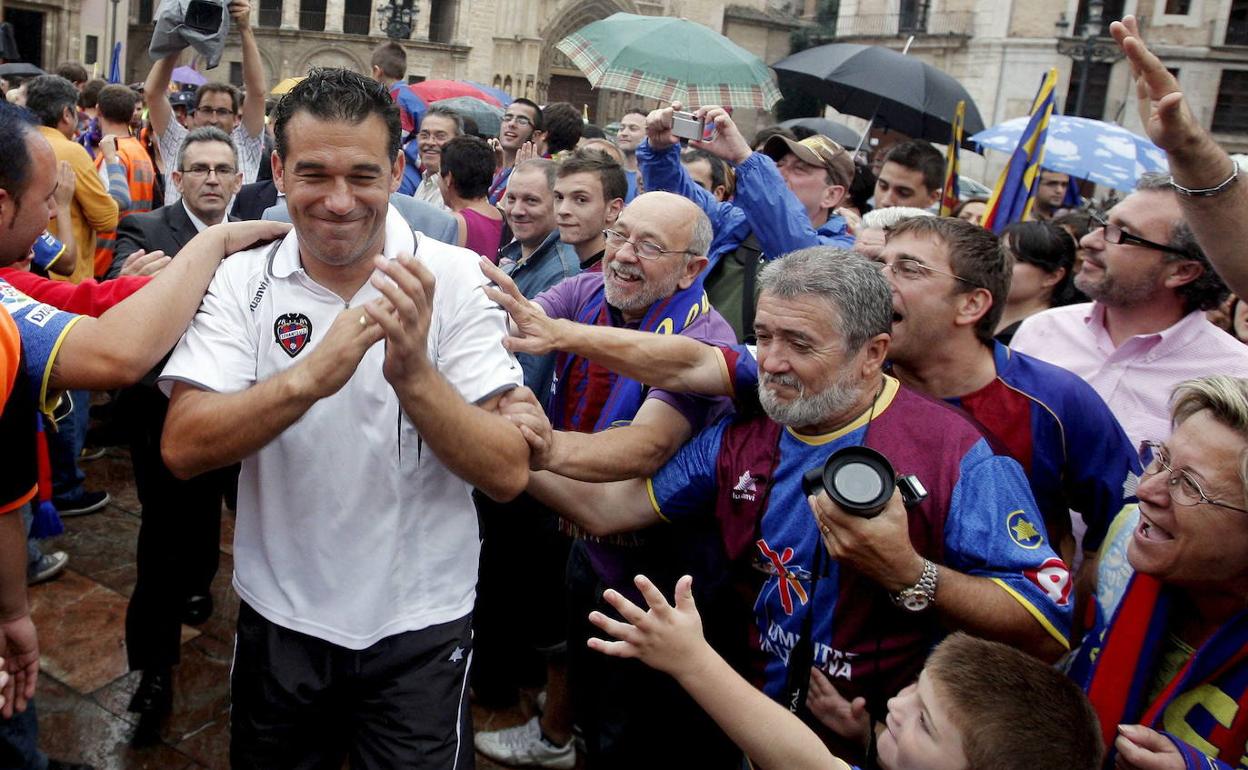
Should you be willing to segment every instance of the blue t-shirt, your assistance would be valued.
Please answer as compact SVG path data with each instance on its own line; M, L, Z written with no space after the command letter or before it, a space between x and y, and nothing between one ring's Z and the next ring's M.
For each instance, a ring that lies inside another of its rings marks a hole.
M850 697L865 694L862 682L880 676L886 691L918 673L929 649L946 634L933 612L913 613L891 606L882 587L857 574L845 575L826 552L801 485L802 475L842 447L862 445L867 431L867 414L840 431L820 437L801 436L785 428L779 438L779 459L750 558L763 581L754 606L757 643L765 658L764 691L777 698L786 680L788 657L800 633L807 612L815 611L813 628L814 662ZM1021 467L1010 458L996 454L959 414L901 388L890 377L872 418L867 444L889 456L899 473L915 473L929 490L928 501L910 511L911 539L920 554L957 571L994 580L1060 641L1066 644L1071 620L1070 575L1050 546ZM688 521L713 516L721 485L731 484L733 496L762 494L756 473L723 472L719 459L729 419L724 419L695 436L648 482L656 511L669 522ZM920 432L962 434L960 456L948 455L950 444L939 437L926 441ZM909 458L900 446L918 444L916 455Z
M4 280L0 278L0 302L14 320L18 328L24 355L25 372L40 409L50 416L58 400L59 393L50 392L49 385L54 359L65 336L81 316L58 309L29 297Z

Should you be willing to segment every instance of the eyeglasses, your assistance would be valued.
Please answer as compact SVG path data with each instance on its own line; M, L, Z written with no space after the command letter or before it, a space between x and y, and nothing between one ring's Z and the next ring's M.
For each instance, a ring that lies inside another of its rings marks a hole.
M1094 230L1103 230L1103 237L1106 242L1118 245L1125 244L1134 245L1183 257L1190 258L1188 254L1176 248L1145 239L1123 231L1120 226L1110 223L1097 214L1091 214L1090 218L1095 224Z
M976 288L983 288L976 283L950 272L935 268L922 263L913 258L896 258L891 264L881 259L875 261L880 270L889 269L901 280L910 281L916 281L925 278L928 273L933 273L950 277Z
M1209 498L1194 478L1185 470L1175 470L1169 463L1167 448L1161 442L1145 440L1141 442L1139 449L1139 459L1143 469L1142 476L1151 476L1164 471L1168 474L1168 487L1171 498L1177 505L1192 506L1203 503L1243 513L1248 513L1247 509Z
M237 170L235 167L227 165L221 165L213 167L201 164L195 164L188 168L180 170L184 175L188 175L197 179L204 179L214 172L219 179L236 174Z
M533 125L533 121L526 116L507 113L502 118L502 123L513 123L520 128L529 127Z
M235 114L235 110L228 108L199 107L195 109L195 113L202 113L210 117L224 118Z
M668 254L695 254L688 250L673 250L665 249L650 241L631 241L625 235L611 229L607 229L602 231L608 245L617 249L626 244L630 245L637 256L647 260L656 260Z

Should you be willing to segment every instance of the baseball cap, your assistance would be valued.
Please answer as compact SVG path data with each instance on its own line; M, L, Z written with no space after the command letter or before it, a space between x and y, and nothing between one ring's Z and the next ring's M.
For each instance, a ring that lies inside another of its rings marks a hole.
M183 90L174 93L169 96L170 104L175 107L182 106L190 110L194 109L195 103L195 92Z
M798 142L780 135L772 136L763 146L763 153L777 161L792 152L800 160L811 165L825 167L831 174L836 183L847 186L852 182L855 172L854 163L848 152L839 144L821 134L815 134Z

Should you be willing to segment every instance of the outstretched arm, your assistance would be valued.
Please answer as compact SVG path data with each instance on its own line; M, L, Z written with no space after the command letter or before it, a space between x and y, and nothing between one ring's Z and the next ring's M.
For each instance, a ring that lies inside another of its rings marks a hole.
M229 11L234 22L238 26L241 46L244 83L246 94L242 106L242 123L248 135L253 137L257 136L263 131L265 114L264 109L267 90L263 65L259 52L255 34L250 22L251 4L249 0L230 0Z
M661 521L653 506L645 479L635 478L605 483L594 483L572 479L541 469L541 458L549 455L552 433L550 423L531 391L526 388L520 388L507 393L500 404L502 414L519 428L521 434L530 447L530 457L535 471L529 475L527 491L560 515L593 535L600 536L643 529Z
M487 260L481 260L481 269L496 286L485 286L486 295L506 310L511 318L513 333L503 342L510 351L541 355L558 350L587 358L628 378L637 380L653 387L676 392L693 392L708 395L733 395L733 386L723 354L715 347L681 335L663 335L633 330L594 326L549 317L539 304L524 297L509 276Z
M180 54L174 53L154 63L144 84L144 93L148 110L148 116L153 130L156 136L164 134L170 122L173 118L172 107L168 97L168 91L173 71L176 67ZM166 159L165 163L172 163L175 159Z
M1176 184L1191 189L1211 189L1225 182L1236 169L1233 161L1196 120L1174 77L1148 48L1140 36L1138 22L1134 16L1127 16L1120 22L1112 23L1110 29L1128 59L1135 80L1140 118L1150 139L1167 153L1171 174ZM1178 196L1183 215L1214 267L1234 293L1248 296L1248 260L1244 259L1241 245L1248 240L1248 178L1239 178L1213 196Z
M101 315L98 319L82 318L68 331L54 361L49 387L55 390L74 388L103 390L132 384L158 363L180 338L194 314L222 258L226 255L284 235L290 225L268 222L247 222L216 225L196 236L179 253L178 259L165 268L145 287Z
M608 590L603 596L619 613L625 622L614 620L599 612L592 612L589 620L618 641L590 638L588 647L614 657L635 658L673 677L759 768L783 768L787 770L848 770L848 765L831 754L818 736L793 715L742 678L706 642L692 594L692 578L686 575L677 582L674 607L668 604L660 591L644 576L636 576L635 583L651 609L644 611L615 590Z

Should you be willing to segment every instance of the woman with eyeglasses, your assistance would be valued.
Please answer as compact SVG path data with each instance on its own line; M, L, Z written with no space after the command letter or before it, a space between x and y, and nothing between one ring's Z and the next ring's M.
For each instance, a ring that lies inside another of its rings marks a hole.
M1100 555L1095 623L1073 660L1070 675L1086 689L1101 722L1103 738L1118 754L1105 765L1121 768L1241 768L1248 736L1248 380L1219 376L1184 381L1173 392L1171 412L1174 430L1164 441L1145 440L1140 448L1143 471L1137 487L1138 505L1124 509L1111 526Z
M1085 300L1073 285L1073 271L1076 249L1075 241L1066 230L1047 221L1026 221L1012 224L1006 227L1001 236L1002 247L1013 257L1013 271L1006 306L997 328L996 339L1007 346L1020 324L1028 317L1044 310Z

